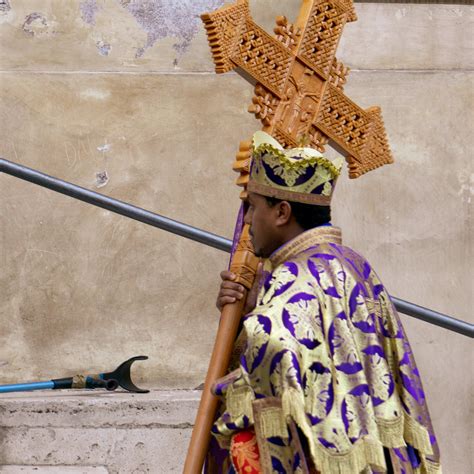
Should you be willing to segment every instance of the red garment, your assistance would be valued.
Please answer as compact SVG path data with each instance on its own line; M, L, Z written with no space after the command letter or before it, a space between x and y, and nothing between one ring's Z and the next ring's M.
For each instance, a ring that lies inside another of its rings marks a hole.
M259 451L256 436L253 430L240 431L232 437L230 452L233 466L237 474L261 474Z

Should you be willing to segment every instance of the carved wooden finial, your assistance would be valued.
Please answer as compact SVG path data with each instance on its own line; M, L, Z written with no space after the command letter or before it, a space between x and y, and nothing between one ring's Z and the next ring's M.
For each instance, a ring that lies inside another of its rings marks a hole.
M252 20L247 0L238 0L235 4L224 7L214 12L202 15L216 67L216 72L221 73L235 69L255 85L255 94L249 109L262 123L264 130L274 136L285 147L295 147L307 136L310 145L322 152L329 143L346 157L350 177L355 178L377 167L393 162L380 109L375 107L364 110L348 98L343 91L349 69L336 59L335 54L345 23L357 20L352 0L303 0L299 15L294 25L282 16L277 18L274 38L267 33ZM238 184L244 186L248 180L248 169L240 165L244 162L250 164L250 147L239 152L234 168L241 173Z

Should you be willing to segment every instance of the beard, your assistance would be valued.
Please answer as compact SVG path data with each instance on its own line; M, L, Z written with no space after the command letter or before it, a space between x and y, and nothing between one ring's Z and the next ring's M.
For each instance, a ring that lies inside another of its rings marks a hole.
M256 246L255 244L253 232L249 231L250 238L253 250L254 255L259 258L265 258L262 253L262 249L261 248Z
M259 248L255 248L254 246L254 253L256 257L265 259L269 257L270 256L272 252L266 251L265 249Z

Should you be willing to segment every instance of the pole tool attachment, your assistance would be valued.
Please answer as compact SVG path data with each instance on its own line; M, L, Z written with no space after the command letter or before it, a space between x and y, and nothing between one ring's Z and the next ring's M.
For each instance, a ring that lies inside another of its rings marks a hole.
M70 377L55 379L48 381L0 385L0 393L27 391L50 389L92 389L103 388L109 391L114 391L120 386L126 391L138 393L148 393L150 390L141 389L134 384L131 379L131 367L133 363L138 360L147 360L148 356L142 356L133 357L122 363L112 372L98 374L78 375Z
M134 362L138 360L147 360L149 356L145 356L136 356L129 359L118 366L113 372L105 373L99 375L100 378L106 381L111 380L115 380L119 386L126 390L130 392L141 393L148 393L150 390L140 389L134 384L131 379L131 367Z

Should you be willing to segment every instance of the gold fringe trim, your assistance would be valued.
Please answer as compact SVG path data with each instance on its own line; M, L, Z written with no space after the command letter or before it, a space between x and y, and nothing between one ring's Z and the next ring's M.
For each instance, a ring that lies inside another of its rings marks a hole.
M383 445L389 448L394 448L405 447L406 445L404 437L404 416L400 416L397 418L389 420L383 419L376 419L377 424L379 432L379 437Z
M406 446L406 441L419 451L422 461L422 474L441 474L441 465L425 458L433 453L428 430L407 414L404 415L392 420L377 419L378 432L380 441L369 436L360 439L349 452L342 454L332 454L314 441L309 443L312 456L319 470L324 473L359 472L369 465L384 469L386 465L383 451L383 447L394 448ZM282 404L283 418L290 416L309 440L315 439L305 413L305 402L303 394L293 388L285 389L282 398Z
M408 414L404 412L403 416L390 420L378 418L376 420L379 430L379 436L382 443L385 447L392 448L405 447L407 442L420 452L429 455L433 454L432 448L428 431Z
M433 453L427 429L407 414L391 420L377 419L378 432L378 439L370 435L359 439L348 452L340 454L333 453L319 444L314 438L314 434L306 416L304 395L299 391L290 387L283 392L279 406L258 407L260 414L256 431L260 431L263 438L276 437L288 438L288 430L289 416L296 423L308 440L312 458L318 470L325 474L333 474L362 472L365 468L369 466L382 470L386 469L383 447L394 448L407 446L405 441L417 449L420 454L422 464L417 472L421 474L442 474L440 464L425 458ZM235 387L231 385L227 394L227 411L234 417L246 415L252 424L254 423L254 411L261 400L256 400L252 389L247 386ZM223 441L218 435L219 444L223 445Z
M321 472L329 474L351 473L361 472L368 466L374 466L383 470L386 466L382 443L375 439L369 437L365 437L356 442L351 450L346 453L340 454L335 454L330 452L315 441L313 434L306 417L304 406L304 397L302 393L292 388L288 388L283 394L282 399L282 408L284 416L291 416L295 422L303 432L309 441L310 451L317 468Z
M261 413L260 425L261 433L264 438L275 437L288 438L288 428L285 420L282 415L283 415L281 408L273 407L264 408Z
M255 397L253 390L248 386L244 386L235 388L233 385L230 385L227 393L226 402L226 411L234 418L245 415L249 418L250 422L253 423L253 415L252 402L254 401Z
M428 431L421 425L411 417L405 413L403 418L404 420L404 428L403 432L405 440L422 454L426 455L426 454L430 455L434 453L433 452L430 440Z
M316 460L317 469L322 473L334 474L347 473L357 473L362 472L369 466L384 471L386 467L385 459L382 444L378 441L365 436L355 444L351 451L343 455L333 454L321 447L315 446L316 456Z
M442 474L442 469L440 463L429 460L424 457L426 456L421 456L422 462L421 468L420 470L421 474Z

